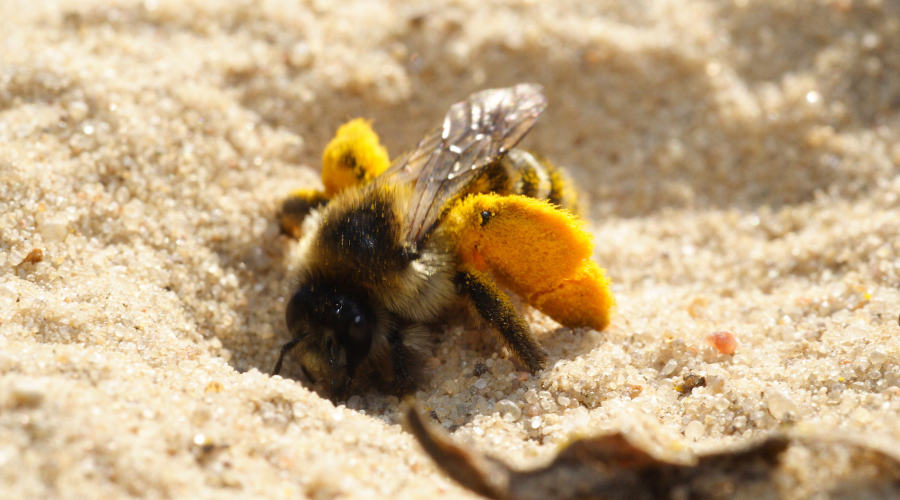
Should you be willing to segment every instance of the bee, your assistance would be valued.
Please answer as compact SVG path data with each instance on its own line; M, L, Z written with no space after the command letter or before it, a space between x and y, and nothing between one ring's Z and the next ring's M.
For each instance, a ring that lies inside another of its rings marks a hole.
M498 334L501 342L533 373L546 367L548 356L500 285L567 327L606 328L614 302L604 270L591 260L592 238L571 210L578 201L563 173L549 162L516 146L547 105L540 85L521 84L514 87L481 91L450 107L442 126L427 134L414 148L391 162L366 120L357 119L342 126L323 154L323 191L296 191L283 203L280 222L285 233L299 237L299 262L293 295L287 304L285 318L292 339L284 344L272 374L279 373L285 356L295 348L304 373L313 383L324 382L334 400L369 383L398 394L413 391L435 340L434 324L463 300Z

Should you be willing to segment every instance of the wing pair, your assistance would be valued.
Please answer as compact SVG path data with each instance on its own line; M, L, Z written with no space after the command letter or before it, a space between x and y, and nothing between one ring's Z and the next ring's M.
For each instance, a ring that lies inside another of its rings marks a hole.
M445 117L443 126L427 134L414 149L398 157L381 177L416 183L407 217L409 231L407 244L412 248L417 248L436 226L446 205L462 192L481 170L499 159L518 143L531 128L547 104L541 86L534 84L520 84L513 87L487 90L473 94L466 100L453 105Z

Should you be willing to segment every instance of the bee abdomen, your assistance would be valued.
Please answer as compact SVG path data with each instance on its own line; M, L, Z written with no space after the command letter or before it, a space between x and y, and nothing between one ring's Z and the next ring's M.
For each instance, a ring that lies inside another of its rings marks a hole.
M510 194L519 194L533 198L547 201L562 208L578 213L578 201L577 193L566 174L546 159L522 149L514 148L498 162L498 166L504 171L508 184L506 191ZM499 189L494 189L500 194L508 194Z

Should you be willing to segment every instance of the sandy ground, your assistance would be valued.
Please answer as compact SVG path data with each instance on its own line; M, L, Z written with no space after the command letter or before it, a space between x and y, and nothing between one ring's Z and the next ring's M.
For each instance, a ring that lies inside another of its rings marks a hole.
M858 437L897 452L900 438L900 271L896 262L900 247L900 3L894 0L565 1L451 0L436 2L327 1L33 1L0 3L0 478L4 498L474 498L440 474L398 424L398 398L369 394L336 406L303 387L295 365L281 378L267 375L287 334L283 321L292 248L275 223L277 203L293 188L318 185L318 154L339 123L356 116L370 117L394 156L439 122L450 104L477 90L528 81L545 84L550 106L525 143L568 168L590 195L597 261L608 269L619 300L619 313L606 332L563 330L536 311L527 313L552 359L552 367L532 378L522 374L489 337L463 324L449 324L428 366L433 377L416 394L456 439L522 467L544 462L571 436L624 429L660 453L704 452L782 431ZM812 494L861 469L851 454L798 447L788 451L779 484L790 498ZM705 339L716 331L731 331L740 343L734 356L718 354ZM686 395L677 390L689 374L704 376L707 384Z

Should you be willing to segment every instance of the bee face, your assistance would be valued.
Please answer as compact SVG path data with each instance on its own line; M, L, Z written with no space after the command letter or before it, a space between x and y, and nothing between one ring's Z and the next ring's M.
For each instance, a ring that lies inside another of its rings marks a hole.
M376 318L365 294L341 289L333 285L308 283L300 286L286 306L286 323L291 333L304 348L303 367L309 377L315 381L322 380L330 385L332 394L341 394L352 381L358 368L368 356L372 346L373 330Z

